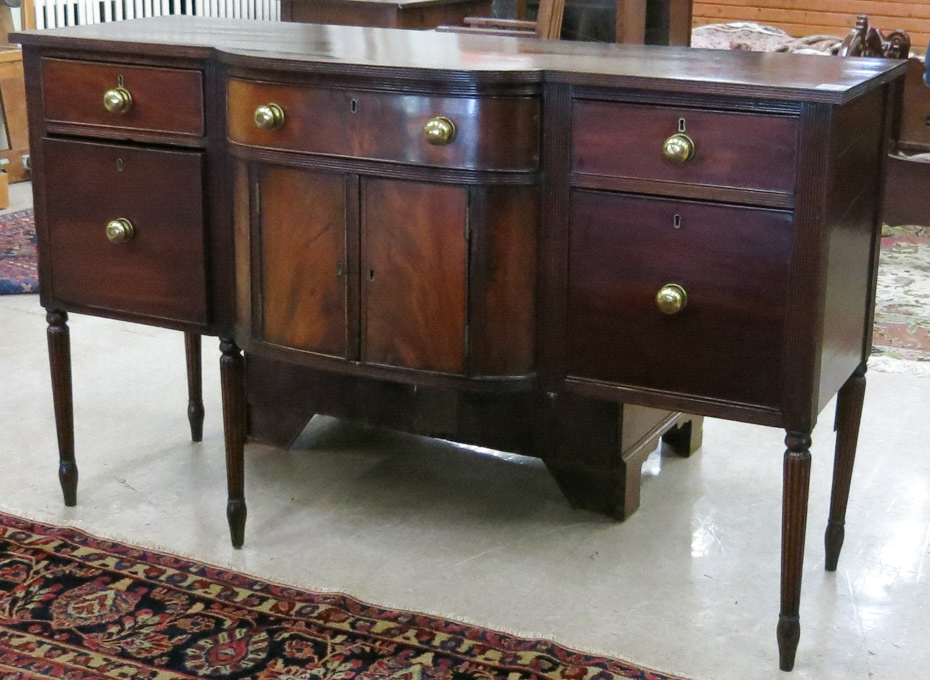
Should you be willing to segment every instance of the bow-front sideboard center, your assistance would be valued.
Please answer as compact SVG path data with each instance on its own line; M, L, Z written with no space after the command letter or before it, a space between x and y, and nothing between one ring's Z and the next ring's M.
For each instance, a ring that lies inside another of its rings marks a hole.
M67 311L107 316L219 337L229 494L227 512L234 546L243 544L245 519L243 452L248 416L247 395L285 384L298 414L319 410L402 423L408 428L541 456L573 501L620 516L635 507L635 473L614 455L627 429L649 434L686 423L681 413L741 420L785 429L781 602L777 631L781 668L792 669L800 632L799 611L812 434L819 413L837 392L835 477L826 544L828 570L836 569L865 387L877 264L882 169L905 65L889 61L545 41L367 28L168 17L21 34L27 79L42 301L47 313L64 501L77 502Z

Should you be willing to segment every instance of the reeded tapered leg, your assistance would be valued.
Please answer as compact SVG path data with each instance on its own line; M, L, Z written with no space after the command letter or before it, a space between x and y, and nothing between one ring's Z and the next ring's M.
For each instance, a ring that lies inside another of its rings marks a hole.
M202 441L204 414L204 407L202 397L202 375L201 338L199 334L188 332L184 332L189 400L188 409L188 416L190 424L192 441L198 442Z
M59 478L66 506L75 506L78 475L74 452L74 433L70 346L70 335L67 323L67 312L49 309L47 313L47 335L53 396L59 451Z
M244 442L246 429L245 416L244 361L240 350L231 339L220 338L220 348L222 353L220 364L228 491L227 514L233 548L240 548L244 541L244 531L247 513L244 495Z
M835 457L829 519L825 535L825 567L827 571L835 571L844 539L845 518L854 464L866 383L866 365L862 364L839 390L837 401Z
M808 504L811 458L810 450L811 440L809 433L788 431L785 441L787 448L784 457L781 586L781 602L777 633L781 671L789 671L793 668L800 635L799 611Z

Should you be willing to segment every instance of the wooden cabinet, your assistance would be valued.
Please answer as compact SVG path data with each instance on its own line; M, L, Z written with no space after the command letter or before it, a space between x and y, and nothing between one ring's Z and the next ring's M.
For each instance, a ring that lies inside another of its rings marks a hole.
M813 429L826 403L837 396L833 498L825 536L827 570L837 568L869 357L880 227L882 166L904 63L587 44L329 26L165 17L21 34L27 78L43 305L47 307L62 486L68 505L76 501L67 311L88 312L219 336L227 459L227 516L234 547L245 541L244 450L246 427L294 433L314 411L541 457L573 504L624 518L639 503L639 467L660 435L685 452L701 438L693 413L775 426L785 431L781 596L777 632L781 668L791 669L800 634L799 610Z

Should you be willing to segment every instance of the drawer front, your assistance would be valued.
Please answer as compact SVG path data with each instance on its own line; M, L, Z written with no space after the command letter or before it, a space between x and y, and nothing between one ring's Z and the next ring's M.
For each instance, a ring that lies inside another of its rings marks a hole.
M798 134L798 119L794 117L579 100L573 104L572 167L575 173L634 179L746 189L793 194ZM694 154L682 163L669 160L664 153L665 141L681 129L694 143Z
M43 143L47 195L46 202L52 297L60 302L203 325L208 322L203 191L203 161L201 152L141 149L117 145L46 139ZM107 223L122 218L132 224L132 236L124 242L112 242L108 237Z
M537 167L539 152L539 101L535 98L440 97L264 84L234 79L229 82L228 104L230 140L246 145L367 159L383 160L433 166L488 170L532 170ZM424 136L424 126L436 117L447 117L454 125L454 136L448 144L431 144ZM283 123L277 129L261 130L255 124L254 117L257 107L276 103L283 113Z
M569 275L568 372L571 376L630 386L773 407L779 400L792 221L788 212L580 191L572 194ZM684 308L676 313L662 313L656 304L657 293L669 284L678 284L688 297Z
M53 59L44 59L42 63L45 115L48 122L65 123L96 126L113 130L167 133L199 137L204 135L203 81L201 72L193 70L132 66L103 63ZM112 112L104 106L104 93L121 85L130 95L130 104L124 112Z

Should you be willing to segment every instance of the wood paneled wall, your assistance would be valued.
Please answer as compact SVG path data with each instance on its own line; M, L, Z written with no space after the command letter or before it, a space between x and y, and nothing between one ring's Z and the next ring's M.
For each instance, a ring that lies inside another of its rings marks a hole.
M854 25L857 14L868 14L871 24L886 34L892 30L903 29L909 33L913 46L923 53L930 38L930 2L925 0L693 0L693 22L695 26L711 23L722 23L734 21L752 21L781 28L796 37L820 34L845 36Z

